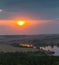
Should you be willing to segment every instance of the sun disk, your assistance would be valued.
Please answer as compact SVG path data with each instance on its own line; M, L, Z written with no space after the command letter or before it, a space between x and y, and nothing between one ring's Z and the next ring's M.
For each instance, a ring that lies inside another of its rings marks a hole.
M21 26L22 26L26 23L23 21L18 21L18 25Z

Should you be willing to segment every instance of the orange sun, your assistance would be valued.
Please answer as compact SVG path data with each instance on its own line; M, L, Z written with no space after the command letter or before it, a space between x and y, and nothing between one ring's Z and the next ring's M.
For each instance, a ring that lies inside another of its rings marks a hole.
M26 25L25 24L25 22L23 21L19 21L16 23L20 26Z

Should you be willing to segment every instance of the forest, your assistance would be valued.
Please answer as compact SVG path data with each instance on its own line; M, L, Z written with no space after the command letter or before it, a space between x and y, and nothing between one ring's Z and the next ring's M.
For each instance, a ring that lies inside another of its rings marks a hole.
M0 65L59 65L59 56L49 56L43 55L45 56L41 55L43 56L33 55L29 55L24 53L14 52L16 53L7 52L9 53L1 52L0 53Z

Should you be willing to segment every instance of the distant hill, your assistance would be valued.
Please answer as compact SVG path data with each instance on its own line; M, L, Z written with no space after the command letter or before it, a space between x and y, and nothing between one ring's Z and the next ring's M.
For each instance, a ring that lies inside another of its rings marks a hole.
M0 45L1 43L4 44L14 44L27 43L41 46L51 45L51 46L55 45L59 46L59 34L44 34L46 35L43 34L41 35L0 35Z

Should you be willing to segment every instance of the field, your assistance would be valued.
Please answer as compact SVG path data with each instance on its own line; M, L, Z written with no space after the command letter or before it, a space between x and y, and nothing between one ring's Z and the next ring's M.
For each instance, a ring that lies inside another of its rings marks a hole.
M0 52L3 52L1 51L6 52L21 52L34 51L38 51L38 49L30 48L24 48L18 47L14 47L10 45L4 44L0 44Z
M58 42L59 42L59 35L2 35L0 36L0 52L36 52L36 51L40 51L40 53L41 53L40 49L39 48L40 46L47 46L47 45L50 45L53 46L53 45L58 45L59 43ZM18 45L22 43L26 43L26 44L32 44L32 45L35 45L36 47L38 47L38 48L24 48L24 47L20 47ZM45 51L42 51L45 52ZM58 41L57 40L58 40ZM56 42L57 41L57 42ZM54 42L54 43L53 42Z

